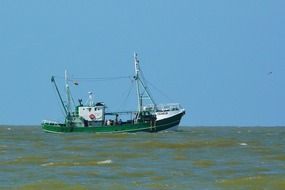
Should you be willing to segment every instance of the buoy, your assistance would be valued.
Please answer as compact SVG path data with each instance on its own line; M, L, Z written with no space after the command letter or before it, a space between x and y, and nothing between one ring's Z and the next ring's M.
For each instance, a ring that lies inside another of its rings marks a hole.
M94 114L90 114L89 117L90 119L94 120L96 118Z

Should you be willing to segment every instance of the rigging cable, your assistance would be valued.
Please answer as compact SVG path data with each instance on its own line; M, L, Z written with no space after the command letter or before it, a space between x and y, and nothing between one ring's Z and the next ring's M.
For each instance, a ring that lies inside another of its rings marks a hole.
M128 89L127 95L126 96L122 102L118 107L119 110L123 105L125 105L127 101L134 86L134 80L131 80L131 83Z
M142 70L140 70L143 81L144 82L146 83L144 84L146 89L145 89L144 93L148 93L150 95L148 95L150 100L152 101L150 102L155 101L150 98L154 98L152 94L149 89L148 84L149 83L151 83L147 80L146 79L144 76L144 74Z
M92 82L94 81L96 82L100 82L109 81L121 79L129 79L132 77L130 76L119 76L115 77L73 77L67 81L75 82L73 81L76 80ZM62 78L64 77L56 76L58 78Z
M173 101L173 99L168 96L168 95L158 88L152 83L149 81L147 81L148 83L149 84L157 91L164 96L170 101Z

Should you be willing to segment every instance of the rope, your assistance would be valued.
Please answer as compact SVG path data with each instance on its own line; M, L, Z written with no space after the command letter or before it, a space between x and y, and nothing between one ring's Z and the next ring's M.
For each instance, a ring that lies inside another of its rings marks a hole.
M158 88L152 83L149 81L146 82L149 84L157 91L165 97L170 101L173 101L173 99L168 96L168 95Z
M127 95L126 96L122 102L118 107L119 108L120 108L125 104L126 104L127 101L134 86L134 82L135 81L131 80L131 83L128 89Z

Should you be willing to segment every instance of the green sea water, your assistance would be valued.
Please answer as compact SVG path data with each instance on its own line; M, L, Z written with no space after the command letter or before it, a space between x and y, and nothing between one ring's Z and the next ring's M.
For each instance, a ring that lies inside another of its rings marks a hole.
M241 190L246 189L255 190L264 189L281 190L285 189L285 127L183 127L177 132L144 133L126 134L90 134L82 133L54 134L44 133L39 126L0 126L0 189L22 190L57 189L65 190L110 189L119 190L132 189L149 190L172 189L215 190L234 189Z

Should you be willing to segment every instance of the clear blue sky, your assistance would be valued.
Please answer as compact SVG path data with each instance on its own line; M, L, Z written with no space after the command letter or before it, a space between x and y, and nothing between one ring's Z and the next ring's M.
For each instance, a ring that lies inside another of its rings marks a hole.
M120 76L133 74L133 51L138 52L145 77L161 91L150 88L157 102L168 102L168 100L181 103L187 111L187 115L183 118L182 125L285 125L285 0L266 1L254 0L170 0L121 1L113 0L92 1L82 0L78 1L68 0L0 0L0 78L1 82L0 105L0 124L39 124L44 119L63 119L54 91L50 83L51 75L63 76L65 68L72 76L87 77ZM125 85L113 82L106 84L88 82L74 90L76 95L86 98L88 89L96 93L96 100L105 101L111 110L122 104L123 95L127 90L130 82L126 81ZM137 103L133 102L133 108Z

